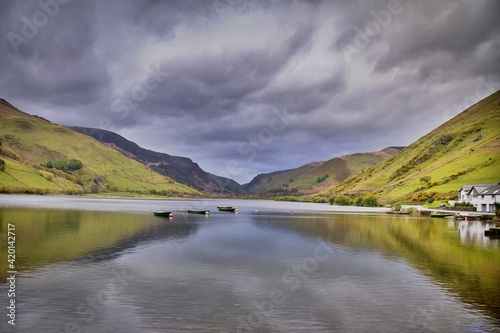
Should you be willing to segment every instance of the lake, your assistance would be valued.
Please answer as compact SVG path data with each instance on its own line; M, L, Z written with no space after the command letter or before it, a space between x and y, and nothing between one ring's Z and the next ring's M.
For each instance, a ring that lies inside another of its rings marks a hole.
M392 216L377 208L356 210L351 207L336 207L322 204L244 200L155 200L49 196L22 196L0 195L1 251L0 274L1 332L326 332L500 332L500 240L484 237L483 232L490 224L473 221L457 221L415 216ZM7 260L9 226L15 234L15 260L13 270ZM218 204L238 206L238 214L217 211ZM153 216L155 210L171 210L175 216L171 219ZM210 216L186 214L187 209L210 209ZM9 303L15 299L15 326L9 323ZM9 272L15 270L15 296L8 296L13 281Z

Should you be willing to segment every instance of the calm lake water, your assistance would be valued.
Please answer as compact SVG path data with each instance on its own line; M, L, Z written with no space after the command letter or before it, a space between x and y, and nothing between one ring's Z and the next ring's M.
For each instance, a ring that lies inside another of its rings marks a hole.
M487 223L388 215L379 210L354 213L350 209L318 204L228 200L150 200L0 195L1 254L0 277L1 332L345 332L500 332L500 240L484 238L483 233ZM7 234L8 224L15 225L16 243L15 282L16 326L8 324L8 289ZM217 212L216 205L233 205L239 208L238 214ZM152 216L154 210L173 210L173 219ZM187 215L187 209L210 209L211 215Z

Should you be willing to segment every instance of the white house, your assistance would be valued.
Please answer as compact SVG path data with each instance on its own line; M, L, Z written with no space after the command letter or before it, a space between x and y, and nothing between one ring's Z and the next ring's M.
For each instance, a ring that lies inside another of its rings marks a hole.
M482 184L464 185L458 192L458 201L470 202L474 206L478 212L488 212L493 213L495 210L494 206L495 202L500 202L500 183L494 183L492 184Z

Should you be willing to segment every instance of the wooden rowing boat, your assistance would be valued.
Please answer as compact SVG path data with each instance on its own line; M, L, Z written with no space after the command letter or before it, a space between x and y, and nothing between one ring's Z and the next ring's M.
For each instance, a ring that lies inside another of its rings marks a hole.
M155 216L168 217L173 217L173 214L169 211L155 211L154 214Z
M202 214L207 215L211 212L208 210L188 210L188 213L191 214Z
M232 212L237 212L237 208L232 206L217 206L217 207L219 211Z
M430 217L433 218L440 218L453 217L454 215L454 214L438 213L436 214L430 214Z

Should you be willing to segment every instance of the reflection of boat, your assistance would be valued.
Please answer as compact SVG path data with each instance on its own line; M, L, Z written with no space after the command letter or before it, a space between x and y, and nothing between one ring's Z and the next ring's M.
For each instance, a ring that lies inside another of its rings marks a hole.
M496 228L490 227L490 229L488 230L484 230L484 234L485 236L494 237L500 237L500 228Z
M233 212L237 212L237 208L232 206L217 206L218 210L220 211Z
M430 217L433 218L440 218L453 217L454 215L455 214L445 213L436 213L434 214L430 214Z
M155 211L154 214L156 216L169 217L173 217L173 214L169 211Z
M207 215L211 212L208 210L188 210L188 213L191 214L203 214Z

